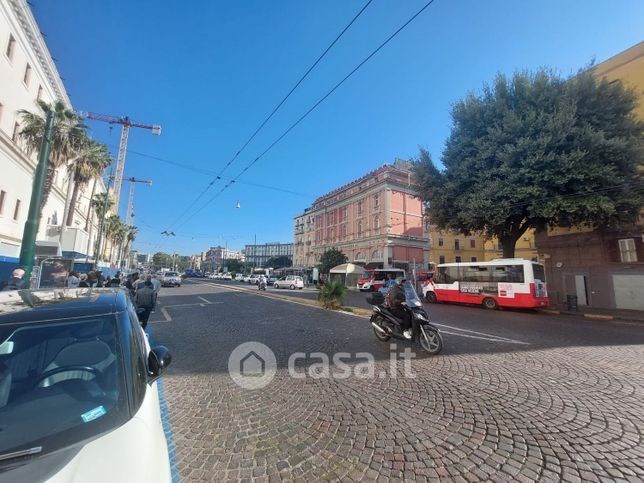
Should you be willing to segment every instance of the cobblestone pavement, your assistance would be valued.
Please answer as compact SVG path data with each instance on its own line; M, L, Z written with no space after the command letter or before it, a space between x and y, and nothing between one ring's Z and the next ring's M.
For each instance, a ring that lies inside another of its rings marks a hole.
M447 330L444 353L436 357L419 356L411 362L415 379L402 378L402 360L394 362L399 377L379 377L381 373L391 374L390 344L378 342L364 319L195 283L164 290L161 300L170 321L157 311L151 325L156 340L171 348L175 360L165 379L165 391L172 423L182 481L378 480L523 481L644 481L644 327L635 325L585 325L577 321L538 319L543 326L522 334L515 326L526 328L534 314L495 314L465 307L458 327ZM293 352L371 352L376 360L376 378L320 379L290 377L285 363ZM263 389L247 390L238 387L227 374L228 356L239 343L256 340L269 346L276 354L278 369L274 380ZM480 329L483 316L497 320ZM564 324L558 334L554 324Z

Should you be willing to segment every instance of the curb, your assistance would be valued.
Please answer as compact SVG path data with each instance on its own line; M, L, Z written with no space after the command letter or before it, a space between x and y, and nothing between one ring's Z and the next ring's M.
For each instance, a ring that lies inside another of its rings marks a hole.
M600 321L608 321L627 322L643 324L644 326L644 320L626 316L591 313L576 312L556 309L537 309L537 313L549 315L566 315L578 317L582 317L589 320Z

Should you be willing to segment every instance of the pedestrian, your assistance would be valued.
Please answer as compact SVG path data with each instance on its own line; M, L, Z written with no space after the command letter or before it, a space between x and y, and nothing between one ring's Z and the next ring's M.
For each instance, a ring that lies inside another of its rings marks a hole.
M71 271L67 280L67 287L70 288L78 288L80 283L80 279L77 272L73 271L72 272Z
M87 273L87 282L90 288L91 287L95 287L97 284L97 275L95 271L91 271Z
M0 291L5 291L18 290L28 288L28 283L24 280L25 270L22 268L17 268L12 271L12 274L8 281L3 282L2 287Z
M87 274L83 273L84 274L80 274L80 279L78 287L81 288L87 288L90 286L87 280Z
M149 317L156 304L156 294L153 288L152 282L146 280L142 288L138 289L136 292L135 300L137 309L143 309L139 316L139 319L144 330L146 328Z
M96 287L99 288L103 288L105 285L105 278L103 275L102 271L98 270L100 271L96 271Z
M151 276L151 281L156 294L158 296L159 293L162 285L156 274Z
M146 281L146 277L144 273L140 274L138 279L134 284L135 288L137 291L143 287Z

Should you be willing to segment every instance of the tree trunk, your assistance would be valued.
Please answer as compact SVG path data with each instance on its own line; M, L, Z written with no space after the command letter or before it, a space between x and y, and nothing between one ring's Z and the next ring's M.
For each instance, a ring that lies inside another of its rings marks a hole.
M515 246L518 239L520 235L512 234L507 234L498 238L502 245L503 258L515 258Z
M47 171L45 180L43 188L43 195L42 202L40 207L39 216L39 220L42 219L42 216L44 208L47 203L50 194L53 186L53 182L56 170L52 165L50 161L47 167Z
M97 182L97 178L94 178L90 199L88 206L85 227L85 228L86 233L89 229L91 223L92 213L92 202L94 198L96 187Z
M73 221L80 185L77 181L76 183L75 181L70 202L67 215L66 226L71 226Z

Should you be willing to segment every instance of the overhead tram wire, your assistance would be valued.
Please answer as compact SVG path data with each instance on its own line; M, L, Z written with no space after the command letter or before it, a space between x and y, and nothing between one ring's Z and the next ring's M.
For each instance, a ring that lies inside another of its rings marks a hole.
M311 72L362 14L372 2L374 0L368 0L358 12L315 61L301 77L285 96L275 107L267 117L262 122L244 144L209 183L189 206L172 222L172 227L191 210L213 185L218 180L219 180L225 171L238 157L282 106L286 101L308 76Z
M399 28L386 39L330 90L321 98L288 128L259 155L250 163L236 176L231 180L202 206L179 225L178 229L183 226L190 220L204 209L213 201L225 190L233 184L249 169L285 137L343 84L356 72L403 30L422 13L436 1L430 0Z

